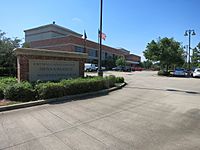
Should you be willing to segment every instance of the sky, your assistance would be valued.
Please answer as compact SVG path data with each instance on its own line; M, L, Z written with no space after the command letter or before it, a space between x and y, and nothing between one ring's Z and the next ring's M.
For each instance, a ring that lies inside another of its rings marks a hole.
M107 36L107 37L103 44L113 47L121 47L126 49L135 54L142 56L142 60L144 60L143 53L148 43L152 40L157 40L158 37L165 38L163 37L173 38L183 44L181 45L188 45L188 37L184 37L184 31L191 29L195 29L196 35L191 37L191 47L194 48L200 41L200 0L103 0L103 31ZM43 0L45 1L37 0L2 0L1 3L0 15L1 13L0 30L4 31L7 37L17 37L24 40L24 30L36 27L43 25L50 24L54 21L59 25L70 29L76 32L83 34L84 30L86 31L88 39L97 42L98 38L98 34L100 10L100 0Z

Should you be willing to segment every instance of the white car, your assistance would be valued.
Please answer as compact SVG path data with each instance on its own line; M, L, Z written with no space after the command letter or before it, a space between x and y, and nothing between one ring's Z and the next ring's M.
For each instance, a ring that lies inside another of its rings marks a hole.
M85 63L85 67L84 70L87 71L97 71L98 69L99 68L95 65L97 64Z
M196 68L193 73L193 77L200 77L200 68Z

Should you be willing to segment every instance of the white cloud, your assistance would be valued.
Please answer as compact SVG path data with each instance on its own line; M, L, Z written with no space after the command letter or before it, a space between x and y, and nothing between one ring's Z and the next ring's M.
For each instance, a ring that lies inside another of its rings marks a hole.
M75 16L72 20L73 22L78 23L82 23L82 20L80 18L76 17Z

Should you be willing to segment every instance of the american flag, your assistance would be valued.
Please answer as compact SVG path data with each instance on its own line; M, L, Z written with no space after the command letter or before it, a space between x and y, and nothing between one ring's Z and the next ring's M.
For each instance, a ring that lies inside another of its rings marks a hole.
M106 35L107 34L103 33L102 32L101 37L104 41L106 39Z
M101 35L101 37L100 34L100 29L99 31L99 37L100 37L103 39L104 40L105 40L107 36L106 35L106 34L102 32Z

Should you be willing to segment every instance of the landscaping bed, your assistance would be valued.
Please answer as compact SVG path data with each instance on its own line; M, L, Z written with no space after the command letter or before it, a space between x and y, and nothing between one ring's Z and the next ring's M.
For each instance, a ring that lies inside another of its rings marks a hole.
M1 100L0 101L0 106L12 105L15 104L20 103L18 102L12 101L4 99L3 99Z
M39 81L34 83L24 82L17 83L17 79L15 78L0 78L0 106L19 103L24 102L35 101L43 99L59 98L60 97L73 95L86 93L91 92L93 92L114 87L116 83L122 83L124 82L124 78L122 77L108 76L103 78L101 77L90 77L80 78L74 79L62 80L58 82L39 82Z

